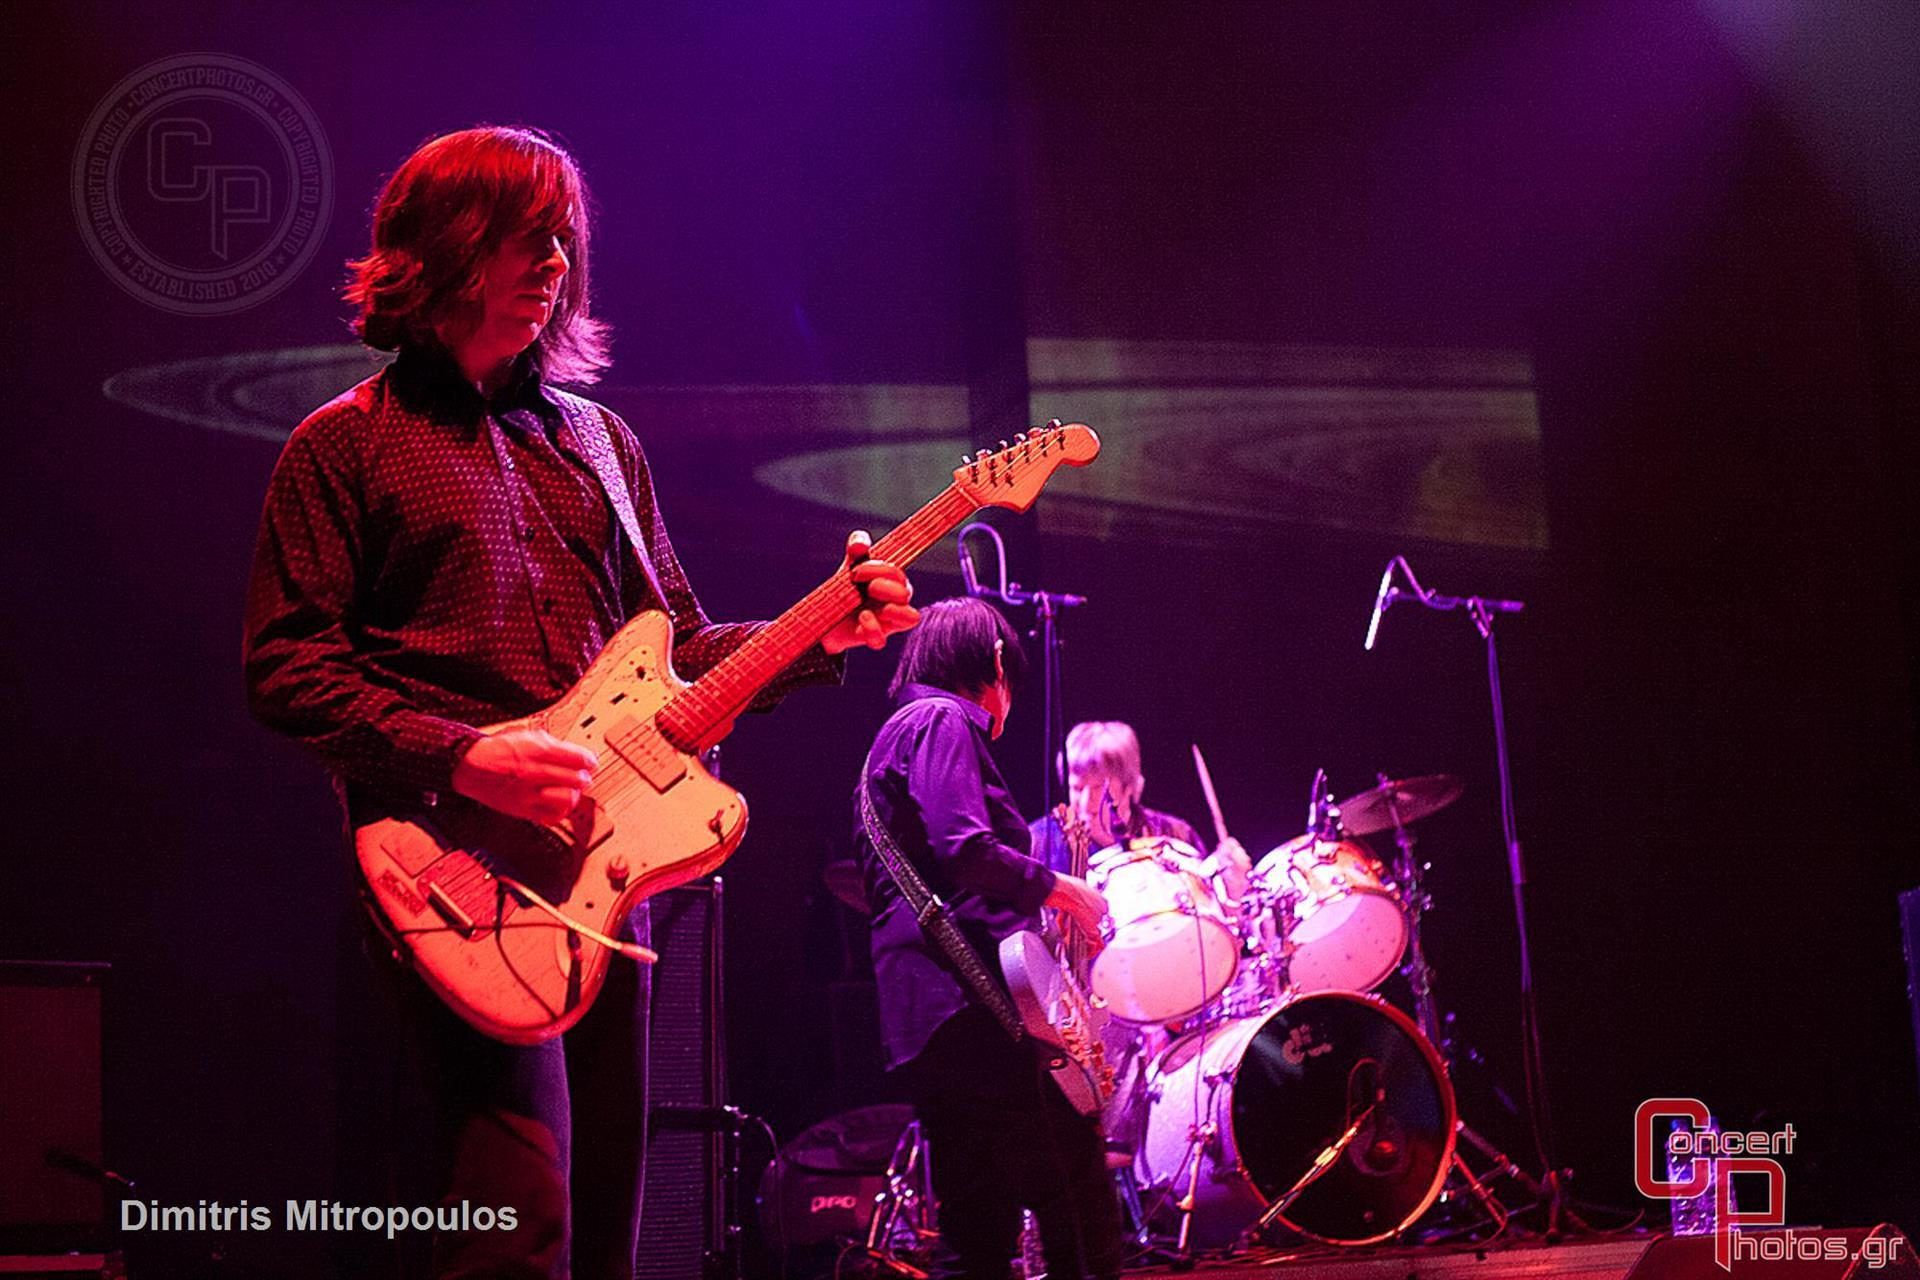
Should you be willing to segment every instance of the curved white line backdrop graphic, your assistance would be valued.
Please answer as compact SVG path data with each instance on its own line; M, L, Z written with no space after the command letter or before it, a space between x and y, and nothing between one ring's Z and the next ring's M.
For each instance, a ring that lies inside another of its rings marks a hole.
M1101 538L1122 533L1204 542L1209 528L1304 525L1523 551L1543 551L1548 543L1531 361L1514 351L1048 340L1029 344L1033 414L1088 422L1102 433L1099 463L1055 477L1039 515L1045 531ZM952 471L969 447L964 386L911 384L614 386L593 392L637 426L651 453L668 458L691 449L716 450L765 490L858 516L898 518L921 505L931 479ZM106 381L108 398L173 421L265 440L282 440L306 412L376 371L382 359L355 344L229 355L130 369Z

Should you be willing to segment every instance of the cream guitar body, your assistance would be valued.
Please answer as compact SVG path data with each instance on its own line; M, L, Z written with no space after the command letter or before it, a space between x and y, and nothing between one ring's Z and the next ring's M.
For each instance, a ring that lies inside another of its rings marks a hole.
M513 1043L533 1043L560 1033L582 1016L601 986L614 953L576 925L611 938L639 900L714 871L738 846L746 830L747 807L741 794L711 776L695 755L670 745L654 721L673 694L686 688L671 669L671 619L652 611L625 624L562 701L527 718L487 727L489 732L535 727L595 752L600 760L587 796L567 822L544 828L451 796L418 818L380 820L357 830L354 845L363 874L390 926L430 985L463 1017L490 1036ZM557 910L564 920L537 906L528 889Z
M597 754L592 783L572 816L549 827L511 818L454 795L415 812L371 822L354 832L356 858L389 933L412 964L449 1007L482 1032L509 1043L534 1044L562 1033L588 1011L612 964L655 958L617 935L634 904L715 870L739 847L747 825L746 800L705 770L698 753L721 740L760 689L861 605L860 592L844 568L690 684L673 671L671 620L651 611L624 625L570 691L548 709L487 729L539 728ZM1098 454L1099 438L1085 425L1055 423L966 461L943 493L873 545L873 555L904 567L984 505L1025 511L1058 465L1083 466Z

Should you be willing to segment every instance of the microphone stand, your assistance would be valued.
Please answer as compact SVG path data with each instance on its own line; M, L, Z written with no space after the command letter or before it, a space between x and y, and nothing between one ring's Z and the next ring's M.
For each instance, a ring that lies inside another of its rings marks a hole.
M1514 810L1510 764L1494 619L1496 614L1522 612L1524 602L1475 596L1457 597L1424 589L1403 556L1395 556L1388 566L1367 638L1370 649L1381 613L1404 598L1437 611L1465 610L1485 643L1488 680L1494 728L1500 803L1519 950L1523 1053L1529 1127L1543 1175L1541 1181L1548 1209L1547 1238L1558 1239L1567 1224L1585 1231L1589 1226L1571 1207L1564 1174L1557 1164L1533 975L1526 900L1527 878ZM1395 566L1405 572L1411 591L1389 585Z
M1043 813L1052 814L1056 800L1056 767L1064 751L1066 729L1061 654L1063 646L1059 623L1065 609L1087 604L1086 597L1069 593L1027 589L1007 579L1007 561L1004 543L998 530L981 520L962 526L957 535L960 563L967 594L1013 606L1034 606L1037 635L1041 643L1043 703ZM996 588L978 582L965 539L976 532L989 537L995 545L999 569Z

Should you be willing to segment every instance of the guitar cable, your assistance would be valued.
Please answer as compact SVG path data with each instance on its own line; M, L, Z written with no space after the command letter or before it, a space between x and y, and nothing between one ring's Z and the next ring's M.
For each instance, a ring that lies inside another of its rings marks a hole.
M503 885L525 899L528 904L543 912L568 929L639 963L654 964L660 957L656 951L635 943L618 940L570 917L528 886L514 878L496 872L496 879Z

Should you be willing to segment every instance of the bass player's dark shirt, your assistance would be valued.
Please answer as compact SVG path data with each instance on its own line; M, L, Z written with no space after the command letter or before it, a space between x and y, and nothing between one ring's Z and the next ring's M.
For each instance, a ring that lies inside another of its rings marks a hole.
M911 683L900 692L897 709L879 731L863 766L862 785L871 785L876 817L933 891L947 903L990 974L996 973L998 940L1022 929L1038 929L1040 908L1053 887L1055 874L1029 855L1028 829L989 750L990 716L981 706L954 693ZM857 793L854 819L870 911L880 1019L888 1068L895 1068L918 1056L935 1030L973 999L939 948L927 937L873 848L861 824Z

